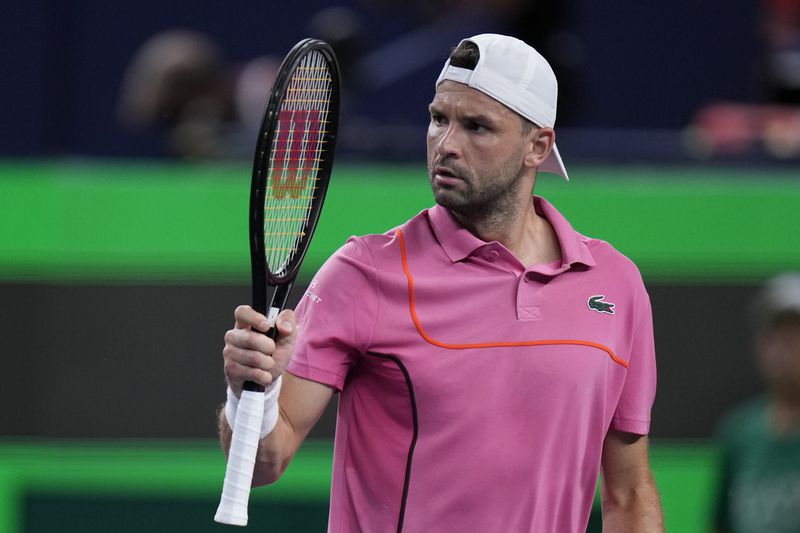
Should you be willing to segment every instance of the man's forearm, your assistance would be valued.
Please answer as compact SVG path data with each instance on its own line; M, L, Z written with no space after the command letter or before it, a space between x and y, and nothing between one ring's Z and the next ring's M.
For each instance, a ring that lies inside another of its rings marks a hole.
M283 385L281 389L277 417L271 432L259 442L252 485L257 486L274 483L284 472L308 433L322 414L332 398L334 389L329 386L294 376L288 372L283 374ZM218 415L218 422L220 442L225 453L229 451L232 438L232 432L223 406Z
M651 473L641 483L631 490L624 492L619 491L613 492L604 487L601 491L601 497L604 533L662 533L664 530L663 513L657 489Z

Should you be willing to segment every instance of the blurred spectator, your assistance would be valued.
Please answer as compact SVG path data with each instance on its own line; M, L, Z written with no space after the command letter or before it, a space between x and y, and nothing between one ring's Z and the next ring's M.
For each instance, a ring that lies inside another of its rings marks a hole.
M730 412L723 420L718 432L722 453L720 478L715 520L716 530L720 532L784 533L800 531L800 273L794 272L775 277L765 285L753 305L754 349L758 368L767 386L767 393Z
M763 103L725 102L713 102L699 109L687 131L686 146L688 152L700 158L707 158L715 156L739 156L762 152L771 157L782 159L800 157L800 0L762 0L761 5L761 15L759 23L759 32L761 44L758 75Z
M790 159L800 156L800 106L792 106L776 104L749 104L733 102L716 102L701 108L695 115L686 133L685 142L687 151L696 157L703 159L714 157L738 157L762 153L777 159Z
M186 159L251 155L255 134L262 117L267 93L273 82L280 60L269 57L259 57L243 65L231 67L226 65L220 49L209 37L198 32L176 29L157 34L146 41L137 52L128 67L121 88L118 113L120 121L132 130L155 129L163 131L169 152Z
M337 149L340 155L380 155L385 159L404 159L424 151L424 138L416 133L427 120L426 108L434 91L428 80L435 78L441 68L443 50L456 46L464 34L499 32L515 35L540 49L549 60L560 80L560 98L559 123L568 124L576 102L568 96L580 58L580 42L565 30L565 7L556 0L438 0L434 1L360 0L357 7L334 6L322 9L309 18L303 34L327 41L337 54L343 81L342 119ZM274 57L262 57L242 65L227 65L217 44L204 34L195 31L176 29L154 35L141 46L128 66L120 93L118 115L122 124L133 130L161 130L169 153L182 158L250 157L266 99L285 51ZM370 20L391 19L401 11L407 19L396 35L367 43ZM400 109L419 109L414 115ZM402 100L403 106L392 105Z
M761 33L764 45L764 73L767 97L772 102L795 104L800 104L800 0L764 0L762 4L763 10Z

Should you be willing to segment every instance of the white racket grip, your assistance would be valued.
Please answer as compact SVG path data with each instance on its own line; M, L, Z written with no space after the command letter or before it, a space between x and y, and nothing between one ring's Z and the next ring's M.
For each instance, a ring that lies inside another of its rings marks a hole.
M219 523L242 526L246 526L248 521L247 509L252 480L259 441L264 410L264 392L242 391L237 409L226 471L221 498L214 520Z

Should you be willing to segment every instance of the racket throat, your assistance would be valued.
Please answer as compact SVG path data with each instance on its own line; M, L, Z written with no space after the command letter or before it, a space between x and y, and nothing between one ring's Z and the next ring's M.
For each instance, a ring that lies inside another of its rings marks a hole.
M277 319L278 314L286 307L291 290L295 280L288 280L275 286L271 301L267 307L262 311L265 315L270 326L269 335L272 339L277 339L278 333L275 323Z

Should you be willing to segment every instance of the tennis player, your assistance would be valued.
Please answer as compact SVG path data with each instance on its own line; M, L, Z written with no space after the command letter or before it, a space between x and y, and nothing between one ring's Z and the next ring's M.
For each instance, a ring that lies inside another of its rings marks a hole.
M225 335L225 374L229 385L228 402L220 417L221 440L226 450L242 382L249 379L269 386L254 484L276 482L334 394L339 394L329 521L330 532L583 532L586 528L602 466L603 531L662 532L662 511L648 461L648 432L656 375L650 302L636 266L606 242L578 234L554 206L532 192L539 172L568 176L555 144L557 81L547 61L526 43L507 36L483 34L462 41L447 60L435 86L427 138L429 177L436 204L388 233L352 238L322 266L296 310L278 316L278 343L257 332L269 329L265 317L245 305L235 310L235 327Z

